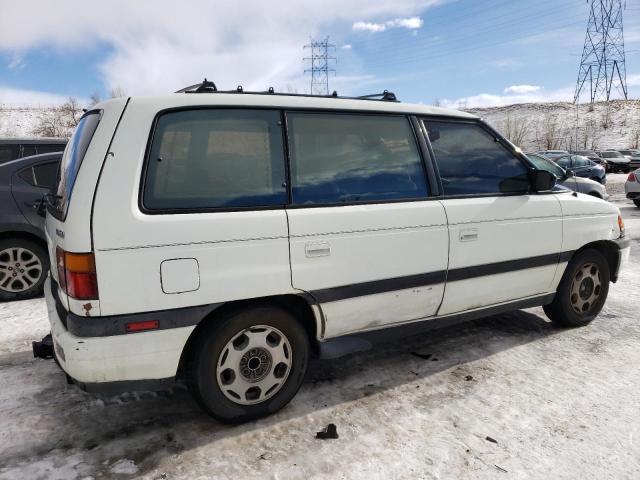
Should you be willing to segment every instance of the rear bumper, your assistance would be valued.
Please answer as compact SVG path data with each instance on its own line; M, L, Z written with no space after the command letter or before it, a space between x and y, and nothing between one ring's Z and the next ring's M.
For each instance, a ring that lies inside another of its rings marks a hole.
M174 382L180 358L185 344L194 326L124 335L93 337L79 337L69 332L60 317L49 277L45 284L45 296L56 358L61 368L71 380L85 390L93 392L108 393L136 390L152 390L169 386Z

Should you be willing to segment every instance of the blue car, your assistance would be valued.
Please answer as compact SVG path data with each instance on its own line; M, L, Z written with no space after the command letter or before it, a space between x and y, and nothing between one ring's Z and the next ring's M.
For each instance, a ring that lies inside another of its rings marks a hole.
M44 218L38 215L37 208L44 195L50 192L56 183L62 152L56 152L32 156L6 162L0 165L0 235L0 301L26 299L40 294L49 269L49 262L44 231Z
M596 163L585 156L577 155L565 155L552 159L565 170L573 172L576 177L587 178L598 182L604 186L606 183L606 172L605 167Z

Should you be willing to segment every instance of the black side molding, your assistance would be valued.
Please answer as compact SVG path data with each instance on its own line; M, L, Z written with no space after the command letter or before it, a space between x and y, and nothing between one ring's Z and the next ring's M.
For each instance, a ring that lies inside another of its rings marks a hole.
M422 319L394 327L390 326L383 329L332 338L320 343L320 358L331 359L338 358L350 354L370 349L373 345L387 342L437 329L471 321L490 316L506 313L517 310L536 307L546 305L552 302L555 296L555 292L522 299L512 302L492 306L476 310L447 315L445 316Z

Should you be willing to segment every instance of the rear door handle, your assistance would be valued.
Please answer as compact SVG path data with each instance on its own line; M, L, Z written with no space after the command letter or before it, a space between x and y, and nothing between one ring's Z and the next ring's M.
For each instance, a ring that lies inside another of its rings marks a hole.
M475 229L464 229L460 231L459 236L459 240L462 242L476 241L478 238L478 230L474 228Z
M329 242L311 242L305 244L305 253L306 257L311 258L327 256L331 255L331 248Z

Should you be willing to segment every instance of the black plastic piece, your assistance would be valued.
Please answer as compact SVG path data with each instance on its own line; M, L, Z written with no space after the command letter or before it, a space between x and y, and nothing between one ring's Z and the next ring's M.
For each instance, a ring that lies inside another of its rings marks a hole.
M34 358L51 359L54 357L53 343L51 334L47 334L40 342L36 341L32 342L32 349Z
M330 423L325 429L321 431L316 433L316 438L319 439L338 439L339 437L337 430L336 425L332 423Z

